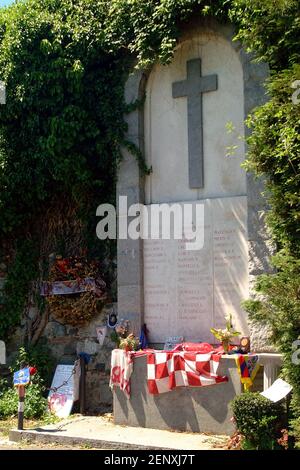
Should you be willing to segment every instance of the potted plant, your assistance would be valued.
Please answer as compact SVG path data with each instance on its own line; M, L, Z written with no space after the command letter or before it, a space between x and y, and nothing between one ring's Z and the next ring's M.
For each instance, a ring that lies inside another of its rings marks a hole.
M224 329L218 329L212 328L210 329L211 333L215 336L218 341L220 341L223 347L225 353L228 353L231 339L240 335L242 333L233 330L232 321L232 316L230 313L226 318L226 328Z

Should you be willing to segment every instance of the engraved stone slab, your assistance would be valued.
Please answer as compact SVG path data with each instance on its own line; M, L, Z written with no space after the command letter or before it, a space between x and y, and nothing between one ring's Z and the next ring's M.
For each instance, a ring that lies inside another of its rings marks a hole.
M185 240L144 240L144 289L145 321L150 332L149 336L151 342L164 342L168 336L183 335L186 340L215 342L210 332L211 327L225 327L224 316L231 311L235 328L243 334L248 334L248 330L245 313L240 306L240 302L248 297L248 254L246 224L247 220L246 197L236 197L209 199L193 202L204 204L204 247L197 251L187 251L185 245Z

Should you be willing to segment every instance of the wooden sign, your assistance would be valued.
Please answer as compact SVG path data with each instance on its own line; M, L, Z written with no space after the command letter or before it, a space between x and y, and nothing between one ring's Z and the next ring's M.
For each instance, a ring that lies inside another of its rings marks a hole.
M73 407L73 403L79 399L79 390L80 368L79 360L75 368L75 374L72 374L75 365L65 365L61 364L57 366L53 379L48 397L48 402L49 410L57 416L61 418L65 418L69 416Z

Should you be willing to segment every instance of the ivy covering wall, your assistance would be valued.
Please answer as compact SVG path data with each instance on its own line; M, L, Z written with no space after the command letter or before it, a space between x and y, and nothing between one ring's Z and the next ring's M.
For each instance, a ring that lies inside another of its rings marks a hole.
M184 0L177 1L97 0L23 0L0 12L0 79L6 83L6 104L0 107L0 227L1 249L0 256L7 280L2 295L0 337L5 337L13 331L28 303L28 293L34 279L47 277L49 255L54 252L66 256L78 256L85 252L91 257L114 259L114 244L102 243L96 239L95 229L96 223L95 214L98 204L114 202L117 165L121 157L120 148L125 145L134 153L142 169L146 170L143 157L133 145L125 140L126 126L123 116L139 103L127 105L124 101L124 85L137 56L139 65L145 67L158 60L165 64L171 60L182 22L187 21L196 9L200 14L217 16L221 20L227 18L229 2Z
M98 204L114 200L117 165L121 157L120 146L130 144L125 141L126 127L123 116L131 109L124 103L124 84L133 63L137 57L139 66L146 67L157 61L167 63L171 60L181 26L196 13L200 16L212 16L221 21L232 21L236 26L237 37L247 49L255 53L258 60L268 61L271 68L268 103L257 110L248 120L252 133L249 139L249 152L245 168L266 179L270 207L268 222L278 252L273 261L278 271L275 275L262 276L257 282L257 290L264 295L264 301L247 302L246 306L254 319L266 322L272 329L274 342L284 355L284 367L287 379L293 384L295 413L300 411L300 367L291 362L292 343L300 337L300 244L299 240L300 202L299 187L300 107L291 102L292 82L300 78L300 6L297 0L24 0L0 12L0 79L6 82L8 103L0 108L0 217L1 255L7 270L7 283L3 293L0 315L0 337L5 337L18 324L31 282L47 266L47 258L52 250L77 251L81 246L94 256L100 246L95 237L95 211ZM133 151L143 168L142 155Z
M270 327L274 344L283 355L283 372L286 379L293 387L292 409L294 413L294 431L299 447L300 443L300 313L300 103L292 99L300 74L300 5L298 1L284 0L278 2L274 0L249 2L242 0L238 2L232 16L238 23L238 37L250 50L255 52L258 59L268 61L271 67L271 77L268 84L269 101L255 112L248 120L252 133L248 140L249 148L248 157L245 168L266 180L266 195L270 205L267 221L277 252L272 261L277 273L270 275L262 275L257 279L256 290L261 300L252 300L244 303L252 319L264 323Z

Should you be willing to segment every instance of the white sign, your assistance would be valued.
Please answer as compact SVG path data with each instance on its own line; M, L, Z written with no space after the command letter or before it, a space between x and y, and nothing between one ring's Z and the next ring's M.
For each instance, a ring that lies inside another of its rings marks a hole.
M75 374L71 374L74 368L74 365L57 365L51 386L51 389L58 388L58 391L50 390L48 397L48 404L50 411L60 418L65 418L69 416L73 407L73 403L79 399L79 391L80 369L80 362L76 361Z
M6 104L6 87L4 82L2 81L0 81L0 104Z
M261 393L261 395L267 398L273 402L278 402L287 396L291 391L293 387L283 380L281 379L277 379L268 389Z
M178 344L182 343L184 339L183 336L176 336L172 337L169 337L167 338L163 349L166 350L171 350Z
M104 340L106 336L107 332L107 326L99 326L101 327L96 327L96 332L98 341L101 347L103 346Z
M0 341L0 364L6 364L6 349L4 341Z

